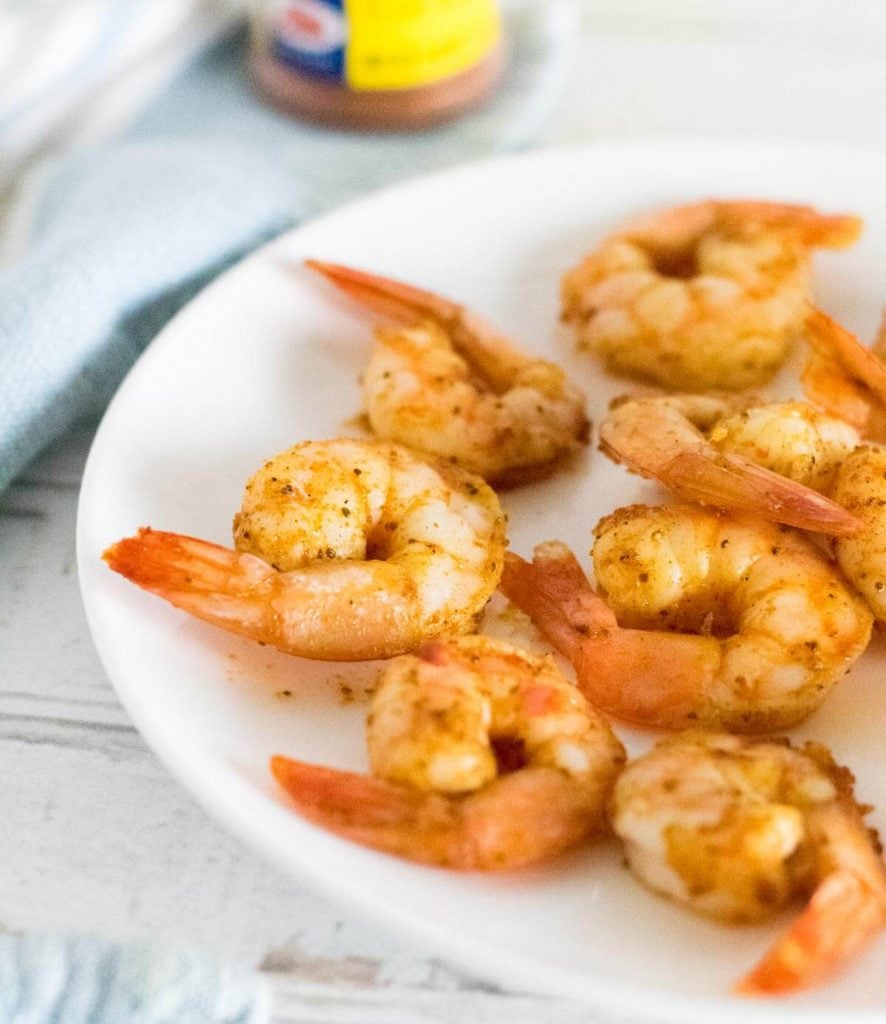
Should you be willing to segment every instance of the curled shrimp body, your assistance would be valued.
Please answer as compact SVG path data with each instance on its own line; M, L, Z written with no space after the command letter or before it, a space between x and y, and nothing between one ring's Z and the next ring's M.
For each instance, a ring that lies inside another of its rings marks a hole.
M270 764L274 775L305 817L356 842L418 862L462 870L497 870L524 866L550 857L604 829L606 801L624 760L624 750L607 725L549 659L536 657L506 643L476 636L428 645L417 654L394 659L381 673L366 727L373 777L335 770L275 756Z
M622 400L615 404L600 427L601 448L606 454L644 476L653 477L681 498L758 515L765 519L836 535L852 533L861 523L842 506L821 493L831 487L843 458L858 445L858 433L842 420L822 414L805 402L757 403L729 396L674 395Z
M376 329L375 346L361 379L367 417L375 434L458 464L498 486L513 486L549 475L564 458L587 443L590 428L584 395L555 364L523 353L479 316L440 296L395 281L337 265L308 260L308 264L364 306L398 320L398 327L380 326Z
M800 334L810 293L809 253L813 247L845 247L856 240L862 223L856 217L823 215L809 207L764 202L710 200L653 213L627 224L565 276L562 287L563 319L575 326L581 346L597 354L613 371L656 381L668 388L685 390L743 389L766 381L784 361L792 340Z
M500 588L575 667L579 687L599 709L641 725L666 728L720 727L743 733L766 733L796 725L816 709L869 643L872 622L869 610L845 583L839 571L806 539L789 529L748 518L680 505L665 507L631 506L604 518L597 526L593 554L596 576L606 601L594 592L574 556L563 544L551 543L537 547L531 565L509 552Z
M626 768L616 784L610 806L612 826L623 841L631 870L650 888L705 915L732 922L756 922L770 917L794 898L811 896L806 911L736 988L745 995L783 994L813 984L857 953L886 925L886 874L876 837L865 828L861 809L854 799L852 773L836 764L826 749L813 743L796 750L785 741L765 742L723 734L688 732L668 738Z
M329 660L359 660L392 656L413 649L427 639L470 632L495 589L502 569L505 540L504 518L496 495L482 480L455 467L432 464L404 448L386 443L344 439L301 443L266 462L247 484L243 507L234 520L237 552L191 537L145 529L113 545L103 554L110 567L145 589L204 620L298 656Z

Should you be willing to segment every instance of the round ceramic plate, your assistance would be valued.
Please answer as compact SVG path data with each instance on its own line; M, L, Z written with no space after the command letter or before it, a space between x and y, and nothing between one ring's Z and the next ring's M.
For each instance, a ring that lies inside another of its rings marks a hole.
M868 225L862 242L850 251L816 256L819 304L870 340L886 294L886 155L753 145L651 142L543 152L465 166L371 196L281 237L217 280L167 326L129 375L99 429L84 478L79 519L79 569L90 625L105 667L135 724L176 777L230 829L297 878L408 933L425 947L508 986L576 997L616 1014L679 1022L722 1020L881 1022L886 1014L886 943L879 943L832 983L789 1000L750 1004L729 996L730 984L754 963L789 917L767 926L728 928L699 918L641 888L625 869L615 841L599 842L536 869L494 876L464 875L421 867L353 845L304 822L288 806L268 775L268 757L276 752L347 769L366 770L362 725L374 666L316 663L287 657L200 623L111 573L99 558L104 547L144 524L228 543L244 482L265 458L299 441L353 433L360 404L357 378L370 346L372 322L301 266L310 256L369 269L432 289L476 308L528 349L557 360L587 389L595 423L612 396L629 388L578 353L557 324L559 278L603 235L636 211L708 196L776 198L862 214ZM591 446L577 462L547 481L504 495L512 548L526 555L538 541L559 537L587 559L592 527L602 515L633 501L662 498L660 492L608 462ZM877 642L797 736L821 739L857 774L860 799L877 805L872 822L886 828L886 791L882 735L886 712L883 647ZM645 750L655 737L617 727L633 754ZM796 390L796 365L781 375L780 390ZM500 631L504 622L491 613L490 628Z

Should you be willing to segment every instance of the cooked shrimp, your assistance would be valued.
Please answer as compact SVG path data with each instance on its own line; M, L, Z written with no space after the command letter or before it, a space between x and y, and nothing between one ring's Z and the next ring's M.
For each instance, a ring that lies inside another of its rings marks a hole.
M806 321L806 336L812 351L802 374L804 390L808 398L832 415L842 418L867 437L879 441L886 441L886 333L886 318L881 327L873 349L866 348L857 338L820 310L812 310Z
M234 520L236 552L202 540L145 529L111 547L103 554L111 569L203 620L301 657L345 661L389 657L412 649L427 639L470 632L496 586L502 569L505 540L504 518L496 495L482 480L455 467L430 463L401 447L386 443L344 439L303 442L268 461L247 483L243 507Z
M670 389L744 389L767 380L784 361L794 338L800 335L810 293L810 250L815 247L844 247L857 240L862 222L854 216L826 216L809 207L764 202L711 200L652 213L627 224L565 276L562 288L563 319L575 326L581 346L595 353L614 371L657 381Z
M627 767L616 784L610 806L612 825L624 843L629 867L648 887L705 915L732 922L758 922L773 915L794 897L812 895L806 911L736 988L748 995L782 994L813 984L858 953L886 925L886 875L876 835L865 828L862 809L854 798L852 773L836 764L825 747L809 743L800 751L786 741L764 742L722 734L687 732L667 739Z
M370 425L378 436L449 460L499 486L512 486L549 475L564 458L587 443L590 427L584 394L551 362L525 354L479 316L446 299L411 286L349 268L310 260L307 264L369 309L391 316L405 326L376 328L376 345L362 377L363 396Z
M847 577L860 591L879 622L886 623L886 449L880 447L862 446L847 456L840 468L837 478L831 490L831 497L859 519L863 525L852 536L838 538L833 549L839 565Z
M501 589L575 667L579 686L595 707L641 725L666 728L721 727L744 733L765 733L796 725L812 713L865 649L871 633L871 613L812 544L794 531L757 520L683 505L665 507L631 506L604 518L597 526L593 555L597 579L606 601L594 592L573 554L561 543L537 546L532 564L508 552Z
M845 576L864 597L879 622L886 620L886 448L858 445L858 435L852 426L797 401L754 406L718 422L705 439L687 419L694 412L696 421L708 427L718 399L675 396L671 398L641 400L620 405L600 427L604 450L615 453L636 470L653 476L680 497L758 515L763 518L834 535L833 552ZM818 500L812 488L826 492Z
M832 534L849 534L861 526L858 519L819 492L830 488L842 459L859 444L858 432L841 420L820 413L804 402L759 403L719 396L677 395L623 400L612 408L600 428L601 450L643 476L655 478L682 498L757 515L765 519Z
M546 859L601 831L605 825L605 805L617 774L624 762L624 749L607 724L561 674L551 659L536 657L506 643L476 636L426 646L418 655L398 657L382 671L366 726L373 777L307 764L281 756L273 757L270 769L304 816L356 842L419 862L462 870L496 870L520 867Z

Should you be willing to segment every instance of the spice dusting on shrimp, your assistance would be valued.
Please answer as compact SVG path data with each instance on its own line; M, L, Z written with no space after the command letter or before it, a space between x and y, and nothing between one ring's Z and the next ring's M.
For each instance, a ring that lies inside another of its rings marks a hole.
M792 341L801 334L810 294L810 250L815 247L841 248L855 242L862 224L855 216L821 214L809 207L765 202L710 200L652 213L626 224L564 277L562 288L563 319L575 327L581 346L595 353L614 371L657 381L666 387L685 390L742 389L765 382L784 361Z
M306 263L364 306L395 319L402 327L378 326L374 350L362 377L363 396L370 425L378 436L451 461L501 487L510 487L550 475L564 459L587 443L590 428L584 395L554 363L524 353L482 318L450 300L412 286L342 266L310 260Z
M674 395L620 400L615 404L600 427L601 448L606 454L644 476L653 477L681 498L760 516L768 520L835 535L851 534L862 525L859 519L820 492L830 489L843 459L860 443L857 432L842 420L820 413L805 402L762 403L735 397L704 395Z
M271 770L303 816L351 840L413 861L461 870L487 871L517 868L545 860L605 829L605 806L625 752L604 719L589 706L577 689L563 678L553 661L486 637L473 636L427 646L416 656L398 657L382 671L367 722L367 740L374 777L304 763L277 755L271 761Z
M863 596L879 622L886 622L886 448L860 444L858 433L851 425L800 402L753 404L718 421L715 416L725 400L704 396L672 396L628 401L614 409L601 427L601 447L643 474L653 476L680 497L834 535L833 552L843 573ZM699 428L708 430L705 438Z
M425 640L471 632L497 584L503 565L505 522L496 494L479 478L454 467L429 462L402 447L386 443L343 439L299 444L265 463L247 484L243 507L235 519L236 552L189 536L145 530L112 546L103 555L112 569L189 613L223 628L302 657L346 661L388 657L416 648Z
M502 592L528 615L549 641L573 663L582 692L601 710L644 726L726 728L746 734L782 730L805 720L867 647L872 625L871 613L843 580L838 570L807 540L791 530L756 520L682 505L666 507L631 506L604 518L598 525L593 553L596 574L606 602L594 592L573 554L562 543L537 546L532 564L509 552L501 585Z
M613 827L623 841L631 870L650 888L705 915L732 922L757 922L772 916L793 898L812 894L806 911L736 988L745 995L784 994L817 983L861 951L886 924L886 874L877 837L863 823L864 810L854 798L852 773L836 764L827 749L814 743L795 750L787 741L763 742L722 734L688 732L667 739L627 767L616 784L609 809Z

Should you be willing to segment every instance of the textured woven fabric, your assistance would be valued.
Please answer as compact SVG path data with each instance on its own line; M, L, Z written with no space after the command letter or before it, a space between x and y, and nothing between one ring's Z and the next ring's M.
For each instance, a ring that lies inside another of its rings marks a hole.
M6 1024L221 1024L265 1024L270 1014L270 992L265 982L252 971L235 970L217 963L201 953L187 950L169 950L148 946L126 946L93 940L0 936L0 1019Z

